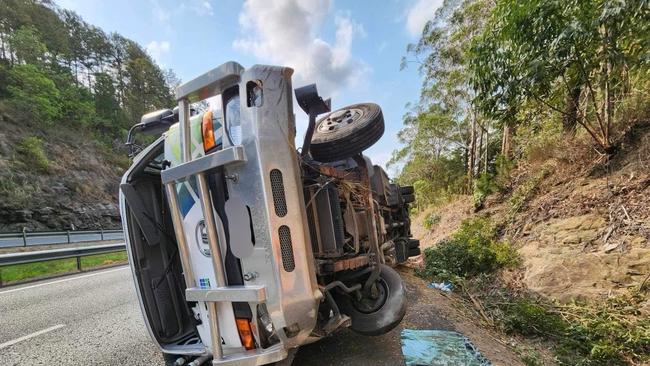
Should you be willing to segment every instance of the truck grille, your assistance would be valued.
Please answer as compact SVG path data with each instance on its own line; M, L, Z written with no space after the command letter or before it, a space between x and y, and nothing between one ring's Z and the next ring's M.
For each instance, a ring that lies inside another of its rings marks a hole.
M281 251L283 266L284 270L288 272L292 272L295 268L294 256L293 252L291 236L290 230L288 226L283 225L278 228Z
M280 217L284 217L287 213L287 209L283 179L281 171L277 169L273 169L270 173L270 178L275 211L276 215Z

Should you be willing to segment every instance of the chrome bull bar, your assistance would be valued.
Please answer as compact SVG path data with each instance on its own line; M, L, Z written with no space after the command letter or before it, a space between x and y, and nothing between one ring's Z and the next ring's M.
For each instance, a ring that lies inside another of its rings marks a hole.
M179 124L181 140L182 163L176 166L163 171L161 176L167 195L184 276L187 285L186 294L186 301L205 301L208 309L213 365L256 365L278 361L285 358L287 353L282 342L265 349L256 349L224 355L217 312L220 303L243 302L263 303L268 299L265 286L254 285L236 286L228 286L218 237L224 237L223 226L216 224L211 197L206 175L216 168L236 165L247 161L244 146L231 146L192 161L191 152L190 125L190 104L201 100L221 94L228 88L238 84L245 69L235 62L228 62L177 88L176 97L179 107ZM183 218L178 203L177 182L196 177L207 236L216 282L216 288L204 289L198 287L193 273L189 248L183 224Z

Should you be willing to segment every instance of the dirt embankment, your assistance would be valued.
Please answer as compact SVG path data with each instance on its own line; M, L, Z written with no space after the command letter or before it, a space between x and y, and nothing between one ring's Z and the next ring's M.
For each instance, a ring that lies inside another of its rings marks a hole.
M632 287L639 287L650 276L650 124L641 124L628 133L617 154L608 162L586 145L559 145L538 161L523 163L514 171L512 184L506 191L487 200L485 209L473 214L468 197L458 200L434 210L440 221L429 230L423 229L423 224L430 211L424 212L414 220L414 233L423 240L423 247L429 246L456 230L463 219L473 215L489 215L501 228L503 239L508 240L516 247L522 260L522 281L529 289L553 299L568 301L575 299L597 300L621 293ZM545 168L548 174L538 174ZM650 313L650 302L645 307Z
M119 150L119 143L113 148L98 142L86 132L81 132L65 126L36 127L29 124L17 122L0 111L0 232L19 231L24 227L30 230L93 229L103 229L120 228L117 200L119 179L129 161L125 152Z

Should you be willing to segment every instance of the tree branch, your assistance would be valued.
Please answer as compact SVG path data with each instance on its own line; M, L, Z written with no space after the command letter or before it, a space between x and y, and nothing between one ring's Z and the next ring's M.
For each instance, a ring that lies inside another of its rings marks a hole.
M595 95L590 79L586 73L584 66L579 60L574 60L578 65L581 72L584 78L589 90L589 92L596 116L602 134L605 135L604 126L603 127L602 117L598 111L598 107L595 99Z

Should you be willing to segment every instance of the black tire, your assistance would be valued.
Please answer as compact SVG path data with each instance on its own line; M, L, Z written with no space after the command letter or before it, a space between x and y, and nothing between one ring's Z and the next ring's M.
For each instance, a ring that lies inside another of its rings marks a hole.
M401 194L404 195L410 195L414 194L414 187L412 186L405 186L399 188Z
M415 201L415 196L412 194L407 194L409 195L404 195L402 196L404 204L405 203L411 203Z
M417 256L421 254L421 249L418 247L414 248L409 249L408 253L408 257L412 257Z
M176 364L176 360L181 357L181 356L164 353L163 352L164 365L167 366L175 366Z
M384 121L381 109L376 103L362 103L348 106L337 110L328 114L316 122L310 148L312 156L315 160L323 162L332 162L346 159L362 152L380 139L384 132Z
M405 315L407 301L405 287L398 273L392 268L386 265L380 264L381 271L378 284L382 286L385 294L382 305L377 310L370 312L359 310L358 302L349 296L341 296L339 302L341 311L351 317L351 329L356 332L363 335L374 336L384 334L391 330L399 324Z

